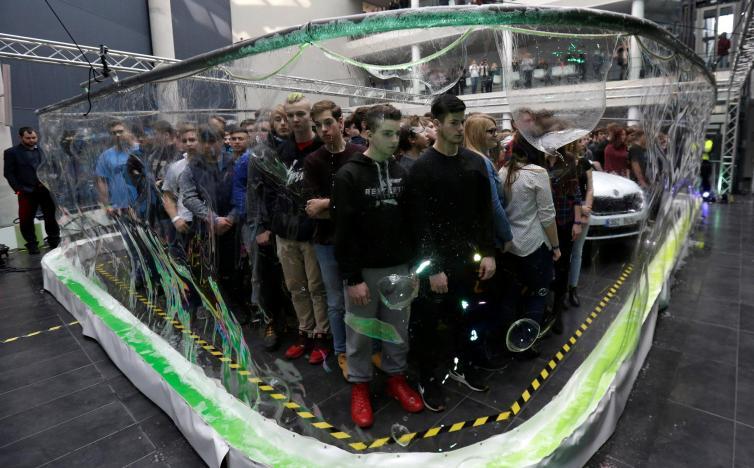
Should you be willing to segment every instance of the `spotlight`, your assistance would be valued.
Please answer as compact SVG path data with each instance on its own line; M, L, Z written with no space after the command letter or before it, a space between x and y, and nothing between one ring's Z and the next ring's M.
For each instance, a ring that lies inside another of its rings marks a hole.
M710 195L711 194L707 191L703 192L702 196L704 199L708 199Z

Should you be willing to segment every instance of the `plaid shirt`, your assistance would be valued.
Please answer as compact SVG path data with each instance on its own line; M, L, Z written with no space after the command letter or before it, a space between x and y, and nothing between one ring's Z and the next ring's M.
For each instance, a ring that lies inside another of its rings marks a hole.
M573 206L582 204L582 196L578 181L578 175L575 161L568 161L568 163L559 157L551 167L548 161L546 164L551 186L554 205L556 212L556 224L560 226L573 224L575 215Z

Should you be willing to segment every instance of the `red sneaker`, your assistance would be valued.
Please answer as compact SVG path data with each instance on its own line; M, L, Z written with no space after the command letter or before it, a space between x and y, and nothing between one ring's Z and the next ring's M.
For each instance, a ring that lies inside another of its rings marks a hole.
M373 414L369 392L369 383L356 383L352 384L351 407L351 414L353 422L361 428L367 428L372 426L373 422Z
M328 357L329 351L327 335L321 334L316 334L314 338L313 344L313 348L310 354L309 363L313 365L320 364Z
M286 350L285 355L286 359L295 359L300 357L305 354L306 351L311 348L311 341L309 337L303 332L299 332L299 336L297 341Z
M388 378L387 385L387 394L398 400L405 411L412 413L420 412L424 407L421 397L418 392L411 388L403 375L393 375Z
M326 358L328 353L326 349L320 346L315 344L310 354L309 363L313 365L321 364Z

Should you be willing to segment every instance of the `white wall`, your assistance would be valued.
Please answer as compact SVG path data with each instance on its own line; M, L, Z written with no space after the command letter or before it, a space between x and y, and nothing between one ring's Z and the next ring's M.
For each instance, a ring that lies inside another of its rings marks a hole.
M254 38L281 29L306 23L313 20L343 16L362 13L362 5L360 0L230 0L231 12L231 21L233 42ZM307 50L305 55L298 63L312 64L303 71L294 65L292 69L282 72L295 76L325 80L340 80L344 78L343 67L333 65L337 62L326 60L311 60L315 51ZM267 101L258 103L253 96L245 102L239 102L239 107L255 108L259 106L267 106L282 102L287 92L276 93L258 93L260 101ZM330 99L342 106L349 106L348 99L325 96L307 95L311 100ZM257 93L251 92L251 97Z
M357 0L230 0L233 42L252 38L287 27L305 23L315 19L328 18L362 13L361 1Z
M11 225L13 221L17 216L18 207L17 204L17 198L3 175L0 179L0 228ZM3 151L13 145L10 128L10 116L5 116L5 95L3 81L2 69L0 66L0 151Z

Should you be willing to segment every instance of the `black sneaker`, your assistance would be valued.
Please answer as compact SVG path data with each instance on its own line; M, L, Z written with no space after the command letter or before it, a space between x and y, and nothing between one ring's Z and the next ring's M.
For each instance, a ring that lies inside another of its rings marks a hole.
M569 301L572 306L576 307L580 307L580 299L578 295L577 287L570 287L569 290Z
M548 308L545 312L542 323L540 327L540 332L537 339L541 339L547 335L551 330L555 322L556 318L552 310Z
M429 410L435 412L440 412L445 409L444 396L444 392L442 388L436 380L433 378L431 379L421 381L418 385L418 390L425 407Z
M263 340L263 346L265 350L270 351L274 351L278 347L279 343L278 336L275 330L272 321L266 325Z
M490 388L483 383L483 378L479 370L471 366L466 366L462 367L458 366L455 370L449 370L449 376L450 378L466 386L472 390L478 392L484 392Z
M522 352L516 353L514 355L516 359L521 361L532 360L537 358L542 354L538 347L538 343L536 343L526 350Z
M552 332L556 335L562 335L564 328L561 314L559 313L558 313L555 318L554 322L552 326Z

